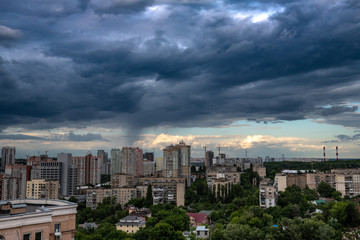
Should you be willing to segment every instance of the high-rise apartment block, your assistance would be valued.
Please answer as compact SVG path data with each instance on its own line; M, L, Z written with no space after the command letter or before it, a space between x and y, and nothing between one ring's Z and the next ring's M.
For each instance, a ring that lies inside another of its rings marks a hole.
M5 170L6 163L7 164L15 164L15 159L16 149L15 147L11 147L7 146L2 148L2 157L1 161L0 170Z
M121 150L117 148L113 148L112 150L111 148L111 169L110 174L121 173Z
M206 151L206 167L209 166L213 165L214 153L213 151Z
M143 176L154 176L155 170L155 162L147 160L144 160L143 163Z
M21 198L25 198L26 194L26 181L30 180L30 167L25 165L15 164L7 164L5 167L5 175L3 175L0 179L0 185L1 191L0 189L1 194L0 199L3 200L16 199Z
M156 169L156 172L162 172L163 170L163 159L161 158L157 158L156 161L156 167L155 165Z
M185 144L182 140L180 143L174 146L174 145L167 146L163 151L163 177L185 178L188 184L191 185L191 172L190 167L191 167L190 163L191 155L191 146Z
M109 166L108 157L108 153L107 153L103 150L98 150L97 156L100 160L101 168L101 174L109 174Z
M76 195L77 191L78 175L78 168L76 165L72 164L72 154L70 153L60 153L58 154L57 155L57 161L62 164L61 173L60 187L61 189L61 196L67 196Z
M48 181L44 179L35 179L27 182L26 194L26 198L37 199L58 199L59 197L59 182L57 181Z
M143 167L143 150L139 148L135 147L123 147L121 153L121 173L126 174L128 174L136 176L143 176L144 172Z
M98 157L91 154L87 154L86 156L82 157L72 157L72 165L77 166L77 171L78 175L77 182L78 186L83 186L89 184L94 184L92 185L100 184L101 176L101 159Z

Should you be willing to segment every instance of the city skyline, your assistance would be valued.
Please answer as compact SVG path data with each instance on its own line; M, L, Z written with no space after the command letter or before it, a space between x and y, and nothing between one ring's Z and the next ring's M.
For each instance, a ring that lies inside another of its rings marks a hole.
M75 156L103 149L110 153L110 149L132 146L161 152L166 146L183 141L191 146L192 157L204 157L204 145L216 153L219 144L230 157L245 157L246 148L249 157L265 156L278 157L322 157L322 147L326 145L328 158L335 158L335 146L339 146L339 158L360 158L360 89L359 4L357 0L340 1L326 0L304 1L279 1L186 0L176 1L164 0L108 1L88 0L53 2L32 0L25 3L18 0L0 1L0 147L16 146L16 158L48 152L51 157L61 152L71 152Z

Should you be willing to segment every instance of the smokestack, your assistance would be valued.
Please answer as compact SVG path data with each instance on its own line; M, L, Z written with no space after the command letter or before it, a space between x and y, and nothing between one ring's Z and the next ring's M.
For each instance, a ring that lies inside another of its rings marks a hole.
M336 146L336 159L338 162L338 146Z
M325 148L325 146L323 146L323 157L324 157L323 161L326 162Z

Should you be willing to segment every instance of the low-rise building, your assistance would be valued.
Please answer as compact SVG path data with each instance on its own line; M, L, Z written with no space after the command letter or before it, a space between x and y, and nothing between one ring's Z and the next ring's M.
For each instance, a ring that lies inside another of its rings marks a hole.
M119 230L123 231L127 233L136 233L140 228L144 227L146 223L141 217L133 216L127 216L123 218L117 223L116 224L116 229Z
M70 240L74 239L76 227L75 225L76 221L76 212L77 204L61 200L35 199L24 199L20 200L10 200L11 208L19 207L14 214L3 212L0 213L0 235L4 239L43 239L56 240L54 239ZM0 202L0 208L3 202Z
M205 238L209 238L209 229L206 228L206 226L198 226L195 231L196 238L205 239Z
M133 206L132 205L129 209L129 216L135 216L140 217L145 221L146 219L151 217L151 213L152 213L150 209L148 208L137 208Z
M196 227L202 225L209 224L209 219L207 215L202 213L185 213L189 216L190 222L190 226L192 227Z

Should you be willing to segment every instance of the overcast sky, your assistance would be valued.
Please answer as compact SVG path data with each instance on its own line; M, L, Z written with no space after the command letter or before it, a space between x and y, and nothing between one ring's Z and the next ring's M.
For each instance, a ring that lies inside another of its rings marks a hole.
M55 156L60 151L73 152L74 156L99 149L109 150L113 147L138 146L147 149L155 148L159 157L162 147L182 140L192 145L192 156L203 156L203 145L215 151L218 145L225 147L222 151L233 157L244 157L247 148L250 156L322 157L322 146L326 145L328 157L335 157L335 145L340 147L340 157L360 157L360 2L356 0L307 0L303 1L279 0L246 1L232 0L69 0L59 1L37 0L0 0L0 146L17 146L17 158L46 151Z

